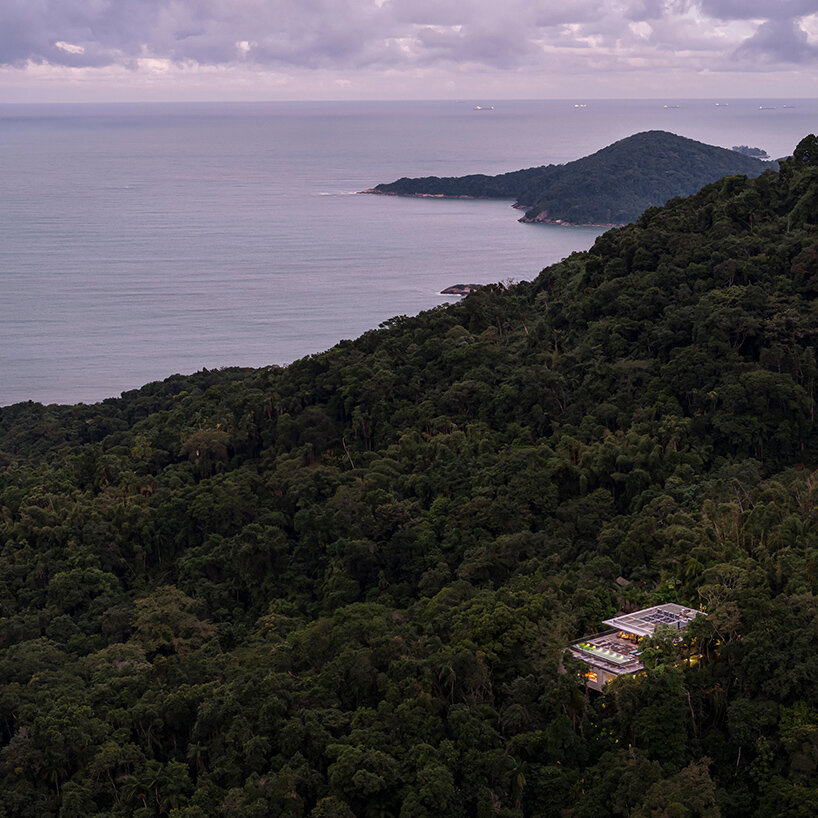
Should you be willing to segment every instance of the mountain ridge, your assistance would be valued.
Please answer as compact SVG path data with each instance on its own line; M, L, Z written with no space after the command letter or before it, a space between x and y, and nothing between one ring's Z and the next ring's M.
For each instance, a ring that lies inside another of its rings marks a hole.
M388 184L380 184L364 193L441 198L506 198L515 200L515 208L527 210L520 221L617 226L633 221L648 207L661 205L673 197L690 195L706 184L728 175L744 174L753 177L778 166L773 162L765 162L727 149L709 145L665 131L653 130L638 133L618 141L587 156L562 165L547 165L491 176L477 174L460 177L443 177L403 178Z

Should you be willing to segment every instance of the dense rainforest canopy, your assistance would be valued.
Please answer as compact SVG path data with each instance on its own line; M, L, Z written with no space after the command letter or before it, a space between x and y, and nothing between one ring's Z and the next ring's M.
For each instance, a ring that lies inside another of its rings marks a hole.
M562 165L548 165L492 176L403 178L389 184L380 184L368 192L381 194L516 199L516 207L527 210L522 221L560 221L578 224L624 224L635 220L646 208L663 204L673 197L691 195L703 186L727 175L743 174L754 177L776 165L732 150L713 146L663 131L650 131L633 135L584 158Z
M0 816L46 816L243 816L380 817L801 816L818 814L818 430L815 419L818 317L818 139L808 136L776 173L724 179L599 237L593 247L514 287L486 287L452 306L390 321L382 328L281 369L226 370L173 378L92 406L13 405L0 413ZM687 647L659 635L642 655L647 671L590 694L564 646L625 606L645 606L671 600L707 611L685 634L702 661L683 662Z

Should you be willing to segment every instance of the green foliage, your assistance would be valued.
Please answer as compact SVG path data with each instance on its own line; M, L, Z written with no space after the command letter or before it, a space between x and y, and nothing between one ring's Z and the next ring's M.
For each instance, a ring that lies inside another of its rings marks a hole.
M621 224L634 221L647 208L661 205L674 197L690 195L706 184L726 176L741 174L754 177L775 166L745 153L712 146L662 131L651 131L633 135L584 158L562 165L548 165L492 176L478 174L461 177L402 178L393 183L377 185L373 192L385 194L440 197L507 198L516 200L516 206L527 210L523 221L535 221L601 224ZM795 160L802 164L815 164L808 158L818 156L815 146L810 150L805 139Z
M484 288L457 305L387 322L381 329L281 369L229 370L172 378L91 407L20 404L0 410L0 814L7 816L454 816L802 816L818 812L818 659L818 437L814 414L818 324L818 232L811 203L818 190L810 136L776 174L722 180L601 236L588 253L575 254L528 283ZM668 600L705 609L680 643L660 632L643 650L645 671L589 697L577 661L563 655L566 643L593 630L618 610Z

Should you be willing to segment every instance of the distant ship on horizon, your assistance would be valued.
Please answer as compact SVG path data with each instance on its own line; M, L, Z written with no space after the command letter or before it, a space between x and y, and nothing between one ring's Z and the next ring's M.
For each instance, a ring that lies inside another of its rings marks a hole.
M494 106L482 106L478 105L473 107L474 112L475 111L485 111L494 110Z

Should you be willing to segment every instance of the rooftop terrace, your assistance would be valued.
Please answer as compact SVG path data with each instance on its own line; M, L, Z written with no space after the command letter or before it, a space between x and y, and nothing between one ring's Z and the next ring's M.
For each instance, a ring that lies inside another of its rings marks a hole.
M666 603L651 608L612 618L603 622L615 629L586 637L568 646L570 653L587 664L589 669L586 675L588 686L600 691L608 681L619 676L632 674L644 669L640 661L639 639L651 635L659 625L668 625L680 632L701 612L672 603Z

